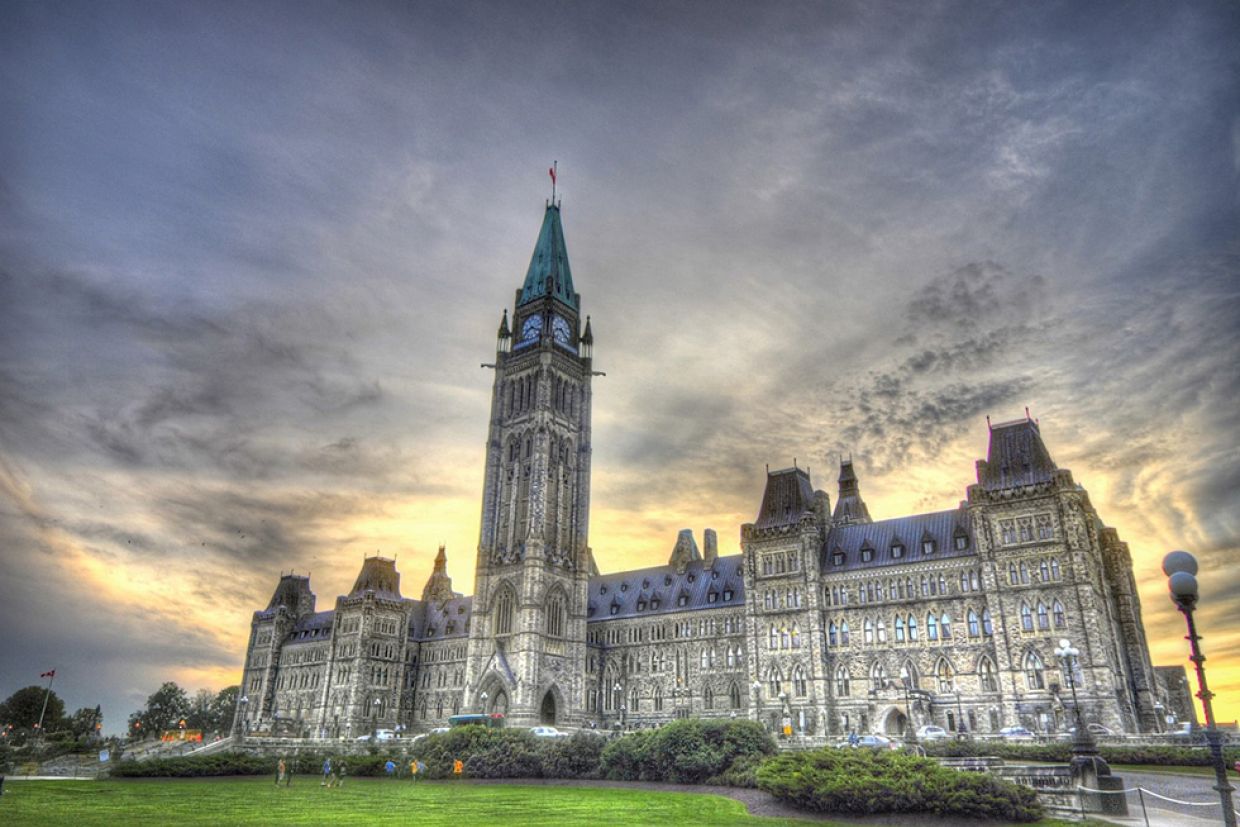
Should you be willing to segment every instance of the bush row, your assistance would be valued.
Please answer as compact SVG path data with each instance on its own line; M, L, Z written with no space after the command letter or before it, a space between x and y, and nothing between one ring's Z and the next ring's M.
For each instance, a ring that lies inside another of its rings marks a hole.
M1005 759L1056 762L1066 763L1072 759L1071 743L1067 741L1043 744L964 740L929 742L923 744L928 755L958 757L995 756ZM1163 745L1146 746L1136 745L1100 745L1100 752L1106 761L1117 764L1207 766L1211 763L1211 755L1207 747ZM1240 759L1240 747L1232 746L1224 749L1225 763L1230 766Z
M823 812L846 814L920 813L1004 821L1035 821L1043 814L1035 792L985 773L964 772L942 767L935 761L900 752L827 748L808 752L785 753L765 761L757 771L758 787L795 807Z
M641 730L610 742L602 752L601 771L609 779L656 781L679 783L714 783L753 787L756 783L754 772L759 761L777 751L774 742L759 723L751 721L708 721L687 718L653 730Z

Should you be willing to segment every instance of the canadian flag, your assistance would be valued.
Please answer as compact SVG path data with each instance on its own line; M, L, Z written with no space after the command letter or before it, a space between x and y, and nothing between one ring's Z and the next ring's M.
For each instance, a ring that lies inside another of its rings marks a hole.
M549 168L549 174L553 183L556 183L556 171L554 167Z
M54 669L47 672L41 673L40 678L48 677L55 677L55 671Z

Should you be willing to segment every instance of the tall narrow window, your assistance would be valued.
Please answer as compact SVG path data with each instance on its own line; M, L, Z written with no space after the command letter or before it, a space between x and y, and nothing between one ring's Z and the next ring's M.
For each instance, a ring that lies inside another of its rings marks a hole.
M1037 622L1039 630L1045 630L1049 629L1049 616L1047 606L1043 603L1039 601L1037 605Z
M1033 631L1033 619L1032 612L1028 604L1022 603L1020 610L1022 627L1023 631Z
M842 665L836 669L835 684L835 693L837 697L847 697L850 695L851 683L850 675L846 667Z
M987 636L993 635L993 625L991 615L988 609L984 609L982 615L982 623L983 633Z
M849 644L849 639L850 635L848 623L843 621L840 628L840 644L845 646Z
M807 694L807 682L804 671L799 665L794 668L792 676L794 694L798 697L805 697Z
M918 627L916 618L911 613L908 617L908 635L910 642L916 642L918 639Z
M906 638L906 625L904 620L901 616L897 616L894 623L894 629L895 641L902 644Z
M504 585L501 590L496 603L495 626L496 634L510 634L512 630L514 602L512 590Z
M1053 608L1054 624L1056 628L1066 628L1066 618L1064 608L1061 602L1056 599L1053 604Z
M1025 658L1025 667L1027 687L1032 690L1039 690L1045 688L1044 674L1044 663L1038 654L1034 651L1030 651Z
M547 603L547 633L553 637L561 637L565 636L566 602L565 597L562 591L554 589Z
M977 637L980 633L980 629L978 616L974 610L970 608L967 613L967 617L968 633L970 637Z
M937 672L938 688L940 693L949 693L954 691L954 673L950 665L946 659L941 659L938 665Z
M938 622L936 616L931 613L927 617L927 638L931 641L938 641Z
M997 686L994 667L992 662L987 657L983 657L979 662L978 670L980 687L982 691L989 692L997 691Z

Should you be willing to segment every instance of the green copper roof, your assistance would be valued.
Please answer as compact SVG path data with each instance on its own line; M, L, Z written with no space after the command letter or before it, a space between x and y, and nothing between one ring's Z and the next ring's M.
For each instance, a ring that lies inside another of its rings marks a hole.
M577 299L575 295L560 216L560 208L554 204L548 204L540 232L525 279L518 304L522 305L544 296L551 295L570 307L577 308Z

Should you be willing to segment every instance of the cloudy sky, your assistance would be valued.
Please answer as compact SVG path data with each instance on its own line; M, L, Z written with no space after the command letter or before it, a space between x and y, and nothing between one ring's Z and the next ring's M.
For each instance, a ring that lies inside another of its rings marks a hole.
M728 554L758 507L765 466L810 465L817 485L833 492L838 453L852 452L876 518L953 507L986 449L986 420L1035 415L1054 458L1086 485L1102 515L1132 545L1155 662L1184 663L1182 629L1157 566L1165 550L1185 546L1202 558L1202 627L1221 718L1240 717L1240 566L1240 406L1240 12L1219 3L288 3L5 3L0 15L0 506L0 698L53 667L69 708L102 702L112 730L164 679L214 689L237 681L251 612L264 606L281 571L309 572L322 609L348 588L364 554L397 555L406 594L419 594L438 544L446 542L456 589L471 590L485 439L495 327L524 275L557 159L569 256L597 338L591 543L605 571L665 561L679 528L715 527Z

